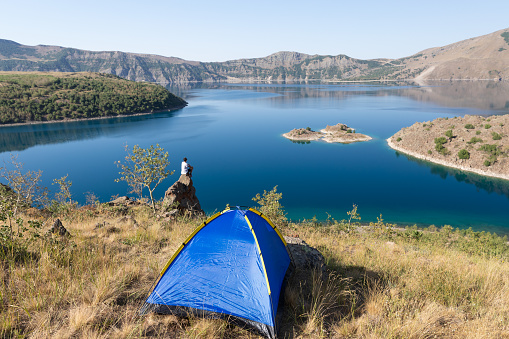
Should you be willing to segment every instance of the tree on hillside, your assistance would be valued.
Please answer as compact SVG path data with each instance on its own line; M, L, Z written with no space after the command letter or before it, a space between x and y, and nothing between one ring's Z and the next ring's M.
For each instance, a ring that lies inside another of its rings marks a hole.
M120 161L116 162L117 166L122 170L118 173L122 176L114 181L116 182L125 181L131 188L131 192L135 193L142 197L142 192L145 187L148 190L152 208L155 214L155 204L153 196L153 192L157 187L168 175L172 175L174 171L171 172L166 169L170 163L168 159L169 155L163 148L156 144L156 146L151 145L149 148L145 149L135 145L131 151L127 144L125 147L127 154L125 158L125 164Z
M287 218L287 214L284 209L280 202L282 197L282 193L277 193L277 184L272 190L268 191L264 190L263 195L257 194L251 199L256 202L261 206L257 208L261 213L265 214L273 223L279 226L286 226L288 222Z

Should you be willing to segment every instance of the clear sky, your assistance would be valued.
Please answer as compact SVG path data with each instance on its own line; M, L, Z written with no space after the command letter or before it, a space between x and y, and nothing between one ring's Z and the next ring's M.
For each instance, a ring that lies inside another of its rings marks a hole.
M279 51L293 51L311 54L332 55L345 54L351 57L362 59L406 57L427 48L441 46L504 29L509 27L509 0L466 0L394 1L348 0L265 0L245 1L239 0L89 0L85 1L59 0L0 0L0 38L12 40L25 45L55 45L97 51L108 50L174 56L188 60L207 61L223 61L244 58L263 57Z

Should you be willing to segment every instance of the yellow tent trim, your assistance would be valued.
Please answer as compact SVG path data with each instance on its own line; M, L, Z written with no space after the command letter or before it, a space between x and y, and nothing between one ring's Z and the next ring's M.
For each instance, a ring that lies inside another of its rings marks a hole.
M245 215L244 217L248 224L252 233L258 249L262 265L264 272L265 277L269 296L271 295L270 285L269 282L263 257L257 238L256 234L247 216Z
M284 243L285 247L287 247L287 244L284 238L280 232L274 224L263 214L257 210L253 208L248 209L260 216L269 223L269 224L276 232L280 238L283 243Z
M213 220L219 216L223 213L229 210L229 208L228 208L221 212L218 212L212 216L195 229L193 232L177 250L170 259L165 266L161 272L160 274L161 278L165 272L187 243L204 227Z

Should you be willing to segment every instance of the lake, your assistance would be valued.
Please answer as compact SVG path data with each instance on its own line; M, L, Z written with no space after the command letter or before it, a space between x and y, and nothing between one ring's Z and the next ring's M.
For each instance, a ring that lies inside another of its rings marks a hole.
M180 110L149 115L88 121L5 127L0 128L0 156L7 161L10 153L16 154L27 170L43 170L44 184L54 190L52 180L68 174L74 199L84 204L86 194L93 193L103 202L116 195L126 195L128 190L126 184L113 182L120 175L114 162L125 158L124 145L147 147L157 143L170 153L171 169L176 171L154 192L159 199L168 187L178 178L182 159L185 155L194 167L193 179L201 205L207 213L222 210L227 204L253 206L252 196L275 187L283 194L282 204L292 220L333 218L339 220L348 218L347 212L356 204L363 221L376 221L380 214L386 222L441 226L446 225L509 234L509 181L484 177L443 167L405 156L389 148L385 140L403 127L441 117L462 116L466 114L492 115L509 113L509 83L479 82L438 83L425 85L360 83L338 84L198 84L169 90L189 101L189 106ZM330 144L323 142L295 143L280 136L293 128L308 127L317 130L342 122L374 138L368 142L349 144Z

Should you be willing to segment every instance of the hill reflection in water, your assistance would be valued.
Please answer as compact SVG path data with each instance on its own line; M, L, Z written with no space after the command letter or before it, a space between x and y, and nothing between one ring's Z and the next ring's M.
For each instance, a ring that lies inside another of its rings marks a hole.
M276 83L242 84L220 83L216 84L202 83L195 83L178 86L168 86L169 90L187 100L191 98L190 91L194 89L230 89L247 90L251 92L266 92L280 94L269 98L275 105L289 106L293 101L305 98L318 98L347 99L361 95L375 96L379 97L396 95L410 98L416 101L431 103L445 107L457 109L476 109L475 115L481 113L477 110L485 111L480 114L509 114L509 83L493 81L428 81L420 84L412 82L387 82L379 83L375 82L353 83L320 83L316 82L306 83Z
M37 145L55 144L90 139L122 133L129 133L130 130L136 129L136 122L162 118L170 118L178 114L178 110L153 114L124 117L66 122L61 122L25 125L0 127L0 153L7 152L21 151Z
M509 181L497 178L482 176L475 173L468 172L449 167L444 166L420 159L414 157L397 151L395 151L397 157L402 156L406 157L409 160L421 166L429 168L431 173L438 176L444 180L450 177L454 178L456 181L474 185L479 190L483 190L489 193L494 193L505 196L509 199Z

